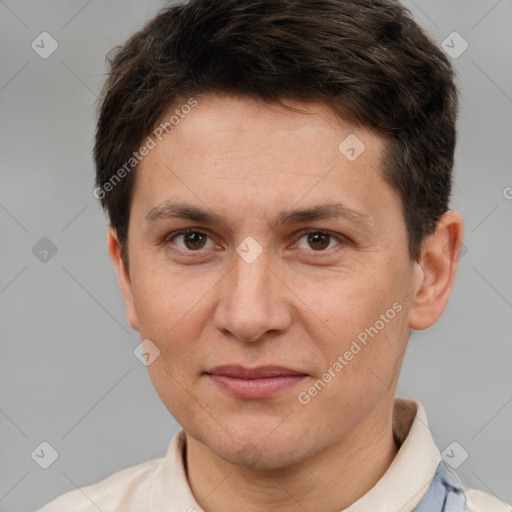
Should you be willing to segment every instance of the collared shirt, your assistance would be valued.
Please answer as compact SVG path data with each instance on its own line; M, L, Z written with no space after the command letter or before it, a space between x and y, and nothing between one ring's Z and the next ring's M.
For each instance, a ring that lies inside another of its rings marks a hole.
M399 449L393 461L379 481L363 496L341 512L512 512L512 508L491 495L478 490L467 490L442 458L429 430L424 409L419 402L408 398L397 396L394 403L393 418L393 433ZM36 512L147 512L205 512L196 500L188 483L184 461L186 445L186 434L181 429L172 439L165 457L148 461L119 471L97 483L70 491L43 507Z

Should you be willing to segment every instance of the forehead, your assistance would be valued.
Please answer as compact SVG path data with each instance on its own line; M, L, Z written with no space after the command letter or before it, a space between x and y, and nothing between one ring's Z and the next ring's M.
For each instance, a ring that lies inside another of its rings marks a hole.
M262 211L273 210L280 213L292 206L312 207L320 203L341 203L353 210L366 212L369 217L377 218L390 201L400 201L381 176L381 160L385 141L375 132L339 119L326 104L319 102L286 102L302 112L293 112L275 104L269 104L253 99L222 96L197 97L197 106L190 110L170 132L164 136L141 162L138 167L134 197L143 201L146 208L144 216L150 211L169 202L170 197L180 197L180 202L199 207L210 206L221 214L229 211ZM172 111L164 116L164 121L175 111L175 106Z
M267 102L251 98L214 95L207 95L197 99L197 106L180 120L179 124L172 130L174 137L167 137L170 144L174 142L185 158L201 157L203 149L210 155L214 153L221 155L229 151L243 150L246 154L257 153L262 157L272 153L287 154L287 160L304 157L307 152L312 158L318 158L321 151L326 156L338 158L340 154L339 144L349 136L356 137L365 145L365 157L372 156L378 157L384 142L381 136L368 128L360 127L338 117L326 103L319 101L300 102L293 100L283 100L285 104L298 111L285 108L275 103ZM164 120L170 116L164 115ZM311 163L309 158L305 163Z

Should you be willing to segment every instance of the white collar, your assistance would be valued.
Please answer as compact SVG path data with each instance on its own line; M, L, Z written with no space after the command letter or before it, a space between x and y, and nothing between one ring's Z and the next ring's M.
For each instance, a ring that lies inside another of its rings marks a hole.
M441 459L440 452L434 442L428 425L424 408L418 401L396 395L393 412L393 433L400 446L399 450L393 461L379 481L364 495L342 512L366 512L370 510L374 512L409 512L414 510L426 493Z

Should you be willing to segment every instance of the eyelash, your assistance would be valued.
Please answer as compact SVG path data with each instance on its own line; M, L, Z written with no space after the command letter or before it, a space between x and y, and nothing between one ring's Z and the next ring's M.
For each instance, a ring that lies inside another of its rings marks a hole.
M306 252L316 253L314 257L321 257L326 254L331 255L330 251L335 250L341 246L348 244L348 239L341 235L330 233L332 232L316 229L308 229L300 232L300 235L295 244L305 236L312 233L325 234L339 242L336 246L326 249L316 251L312 249ZM191 233L198 233L206 236L211 239L212 237L204 230L192 228L188 228L186 229L171 233L165 237L164 243L167 244L172 242L172 240L179 236ZM186 253L204 255L209 249L190 250L178 248L176 249L172 249L181 253Z

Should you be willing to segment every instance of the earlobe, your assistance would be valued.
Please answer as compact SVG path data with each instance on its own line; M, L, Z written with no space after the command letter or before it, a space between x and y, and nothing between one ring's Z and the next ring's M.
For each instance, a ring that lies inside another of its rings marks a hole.
M446 307L454 282L463 240L463 217L457 212L449 209L440 219L437 224L436 231L424 241L420 261L415 263L414 276L412 283L413 288L411 292L413 297L408 316L408 327L417 330L422 330L431 326L440 318Z
M130 273L126 266L122 256L120 243L118 239L117 234L114 228L110 226L107 237L107 244L108 252L112 261L117 274L119 284L125 305L127 318L130 325L134 330L139 330L138 322L133 297L133 291Z

